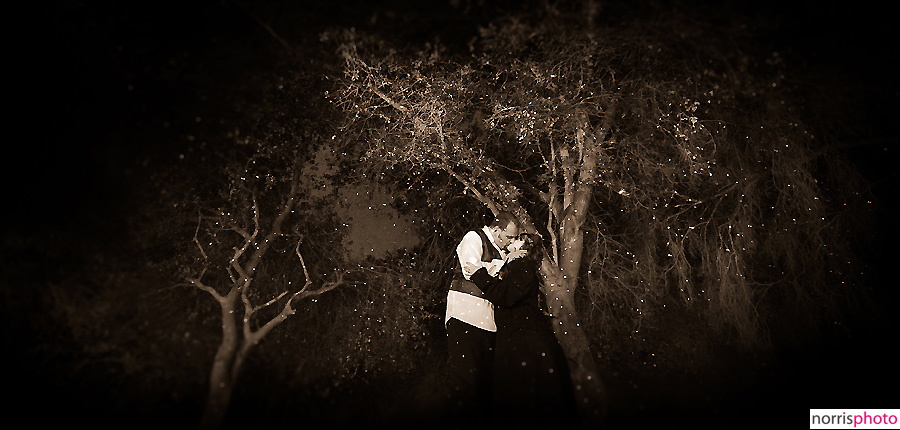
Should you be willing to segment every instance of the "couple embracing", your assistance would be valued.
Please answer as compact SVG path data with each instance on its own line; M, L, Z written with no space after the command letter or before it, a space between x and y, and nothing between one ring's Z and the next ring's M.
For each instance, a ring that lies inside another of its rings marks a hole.
M566 359L553 333L549 318L542 312L539 268L544 255L539 236L520 232L520 222L511 212L499 212L489 225L467 233L456 248L459 263L447 297L447 311L445 319L449 356L447 385L451 393L450 424L458 428L477 428L502 424L526 424L528 428L546 428L557 427L571 421L575 411Z

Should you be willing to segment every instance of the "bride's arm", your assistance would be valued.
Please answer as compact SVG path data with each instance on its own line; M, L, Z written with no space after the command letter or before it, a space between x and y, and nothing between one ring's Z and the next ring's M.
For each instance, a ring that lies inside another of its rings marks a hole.
M480 284L479 287L484 293L483 297L490 301L496 306L507 307L513 306L530 295L532 286L531 281L535 273L527 266L527 263L521 264L510 262L511 266L507 267L507 271L503 278L492 283L485 284L483 288Z

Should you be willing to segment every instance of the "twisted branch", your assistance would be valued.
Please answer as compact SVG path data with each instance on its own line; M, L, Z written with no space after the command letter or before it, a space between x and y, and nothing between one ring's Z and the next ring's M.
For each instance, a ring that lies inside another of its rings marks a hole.
M448 166L442 163L441 168L463 184L467 189L472 191L476 198L491 210L494 215L497 215L500 211L496 203L488 197L483 194L476 188L474 184L459 175L452 169Z
M204 259L204 261L208 261L208 258L201 245L198 239L198 235L200 226L202 222L202 214L201 214L198 209L198 222L194 235L193 240L197 245L200 251L200 252Z

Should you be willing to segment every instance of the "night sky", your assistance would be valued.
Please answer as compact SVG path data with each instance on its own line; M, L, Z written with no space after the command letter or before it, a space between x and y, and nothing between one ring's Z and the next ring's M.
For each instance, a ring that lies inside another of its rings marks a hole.
M138 1L56 1L21 15L7 15L8 21L20 21L5 61L16 77L6 81L13 91L3 173L6 186L6 234L59 238L67 246L103 243L123 233L130 185L136 165L171 162L186 148L184 135L200 125L226 117L231 96L252 97L252 78L276 66L286 50L253 17L269 23L282 38L296 44L316 43L320 31L332 26L359 26L409 22L410 38L458 28L463 35L491 12L461 17L449 13L457 10L446 0L431 9L423 9L426 2L257 2L209 1ZM859 121L859 134L872 143L847 151L871 182L878 201L880 248L872 250L872 264L885 288L896 286L887 250L893 249L897 234L893 190L898 183L896 129L898 110L896 27L886 2L766 1L723 6L715 2L663 1L645 3L685 10L710 6L712 20L719 14L771 17L771 27L759 35L766 44L817 65L836 69L836 78L855 88L863 102L848 113ZM841 407L845 404L807 405L800 398L793 412L802 416L806 407ZM610 13L642 9L601 1ZM897 343L895 338L872 347L879 353ZM832 351L811 351L807 359L826 358ZM861 351L839 353L849 363ZM14 285L5 285L6 295L16 294ZM854 397L843 393L835 395L848 401ZM890 332L890 328L878 328L874 333Z
M259 15L277 29L280 36L299 44L315 42L320 31L333 26L383 26L378 22L407 22L421 30L408 36L429 38L427 32L468 35L479 21L505 8L498 6L464 18L454 17L451 2L438 2L432 11L412 2L255 2L246 7L231 1L178 2L170 1L94 2L63 1L40 7L41 25L20 33L23 43L13 47L10 63L19 79L10 83L21 104L14 107L12 117L26 128L10 145L20 151L16 163L4 172L12 187L12 201L30 200L29 205L16 205L17 221L39 225L62 222L82 223L111 212L122 190L121 169L148 156L157 159L179 154L184 148L184 137L197 117L219 118L227 96L246 91L251 76L271 68L286 51L253 17ZM683 11L710 10L709 16L764 16L771 24L758 36L774 48L827 67L838 66L849 85L858 86L867 113L859 116L875 140L884 138L897 111L895 71L896 47L890 42L895 34L884 6L869 2L844 3L811 1L791 2L736 2L731 6L711 6L701 1L647 2ZM893 172L894 151L877 144L852 154L867 165L865 171L876 181L885 181ZM613 2L600 2L611 15L624 9ZM54 197L35 195L52 190Z

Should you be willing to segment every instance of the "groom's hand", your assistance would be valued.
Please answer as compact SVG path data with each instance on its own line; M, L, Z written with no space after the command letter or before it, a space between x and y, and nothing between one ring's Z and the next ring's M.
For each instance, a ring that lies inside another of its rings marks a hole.
M507 254L507 258L506 261L510 261L524 256L528 253L524 250L516 250Z

